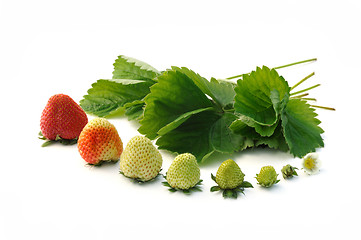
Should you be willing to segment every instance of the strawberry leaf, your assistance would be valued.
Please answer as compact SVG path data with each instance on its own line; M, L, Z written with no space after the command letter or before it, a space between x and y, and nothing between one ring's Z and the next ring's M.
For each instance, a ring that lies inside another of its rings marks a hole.
M86 112L101 117L105 117L117 113L123 113L124 109L123 107L126 103L130 103L136 100L140 100L144 98L150 91L149 89L152 83L146 81L140 80L116 79L102 79L91 85L93 86L88 90L88 94L80 101L80 105L84 110Z
M159 137L156 143L158 145L159 149L163 149L180 154L183 153L192 153L196 157L199 162L205 159L215 151L211 144L210 137L210 130L215 122L220 119L221 116L212 111L205 111L194 115L193 114L190 118L175 129Z
M290 88L284 78L278 75L276 71L265 66L261 68L257 67L256 71L252 71L249 75L247 74L243 75L243 79L237 80L237 86L235 89L236 94L234 107L237 113L246 116L251 119L256 123L261 125L270 126L274 125L277 121L280 113L280 104L284 97L289 94Z
M316 118L317 115L312 107L303 100L299 99L290 99L286 106L286 107L281 116L283 131L284 136L292 154L300 158L310 152L314 152L318 148L324 146L323 140L320 134L324 132L318 125L322 122Z
M176 120L179 122L174 124L175 125L182 122L195 112L191 113L187 113L203 108L205 109L213 106L212 102L207 97L187 75L177 69L167 71L157 78L158 83L154 84L151 88L151 92L146 96L145 101L146 107L144 111L144 118L140 121L141 126L138 130L140 133L145 134L149 139L154 139L159 135L158 130L162 134L166 133L169 129L161 129L168 124ZM180 115L189 114L179 119ZM174 128L174 126L170 126L169 128Z
M165 149L179 154L188 152L196 156L198 162L204 162L213 152L230 153L240 150L244 143L244 137L233 133L229 128L229 126L236 117L232 113L218 114L213 111L206 111L193 115L183 123L176 128L161 136L159 138L156 143L160 149Z
M160 72L153 67L146 63L139 60L122 55L120 55L115 61L114 65L113 63L114 68L113 75L112 79L126 79L145 80L149 81L154 82L154 78L156 78L159 74L160 76Z
M198 74L189 69L184 67L180 68L176 67L172 67L172 69L181 72L191 79L203 93L207 95L221 108L223 108L230 104L232 104L234 100L235 92L234 90L235 84L231 82L224 80L218 80L214 78L211 78L211 81L209 81Z
M234 121L238 118L234 114L228 113L224 113L221 118L218 119L212 126L210 130L210 138L211 144L214 150L223 153L232 153L236 151L240 150L242 143L243 145L244 137L234 133L229 127L233 121Z

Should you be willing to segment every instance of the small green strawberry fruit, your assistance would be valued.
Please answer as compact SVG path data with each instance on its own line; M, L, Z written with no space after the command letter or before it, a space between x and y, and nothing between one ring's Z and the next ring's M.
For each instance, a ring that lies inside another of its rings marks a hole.
M275 184L279 182L280 180L277 179L278 174L276 172L273 166L266 166L262 167L259 174L256 174L256 178L258 182L258 184L264 187L270 187Z
M161 155L159 151L157 150L149 139L143 136L135 136L128 142L120 158L120 173L129 178L135 179L140 182L144 182L149 181L157 177L161 169L163 160Z
M170 187L169 191L173 192L181 189L184 193L189 193L193 190L200 191L200 188L196 185L198 185L203 181L200 178L200 170L196 160L195 156L189 153L184 153L177 156L173 161L169 168L165 177L168 182L163 182L163 185Z
M241 170L237 163L230 159L228 159L221 164L217 171L216 176L211 174L212 179L217 183L217 186L213 186L210 190L212 192L216 191L223 190L223 197L228 198L237 198L239 192L244 194L244 188L253 188L252 184L244 180L245 175Z
M285 165L281 170L282 174L284 179L291 178L294 176L298 176L297 172L296 171L297 168L294 167L289 164Z

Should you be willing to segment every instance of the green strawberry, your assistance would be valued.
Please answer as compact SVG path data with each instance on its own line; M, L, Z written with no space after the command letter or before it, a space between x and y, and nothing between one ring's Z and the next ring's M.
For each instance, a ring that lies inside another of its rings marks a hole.
M251 183L244 181L244 174L241 170L237 163L230 159L228 159L221 164L217 171L216 176L211 175L212 179L216 182L218 186L211 187L211 192L216 191L223 190L223 195L226 199L228 197L237 198L239 192L243 193L244 188L251 188L253 187Z
M298 176L297 172L296 171L297 168L294 167L289 164L285 165L281 170L282 174L284 179L291 178L294 176Z
M170 187L170 191L182 190L183 192L187 193L191 192L188 190L201 190L195 186L200 184L202 180L200 180L200 169L197 163L195 156L189 153L184 153L179 155L174 159L167 172L166 177L167 182L162 183L166 186Z
M270 187L275 184L279 182L280 180L277 179L278 174L276 172L273 166L266 166L262 167L259 174L256 174L256 178L258 182L258 184L264 187Z
M124 150L120 158L120 173L127 177L143 182L149 181L157 177L161 169L162 163L163 162L162 157L159 151L157 150L149 139L143 136L135 136L129 141Z

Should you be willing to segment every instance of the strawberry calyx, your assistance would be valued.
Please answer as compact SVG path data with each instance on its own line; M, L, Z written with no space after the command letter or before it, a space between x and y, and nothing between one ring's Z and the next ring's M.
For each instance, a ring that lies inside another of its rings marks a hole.
M90 166L97 167L98 167L102 165L104 163L108 163L113 164L118 162L120 160L118 159L116 160L102 160L97 163L87 163L85 164Z
M135 178L126 176L122 171L119 171L119 175L120 174L124 176L137 183L146 183L154 181L157 178L159 178L157 177L162 174L158 173L158 175L153 178L149 180L145 181L139 178ZM160 172L162 169L159 170L159 171Z
M237 199L239 193L245 194L244 193L244 189L247 188L253 188L253 186L250 182L244 181L241 184L234 188L230 189L222 189L218 184L216 180L216 178L211 172L211 177L217 184L217 186L214 186L210 188L210 190L211 192L222 191L222 194L224 198L232 198Z
M58 142L64 145L73 145L77 143L78 139L79 138L69 139L65 139L61 137L58 134L55 139L56 140L50 140L45 137L40 130L39 135L38 139L46 141L40 146L45 147L51 145L54 143Z
M193 192L200 192L203 190L200 188L200 184L201 186L203 181L201 178L194 186L188 189L182 189L173 187L166 181L161 183L166 187L168 187L168 190L171 192L175 192L179 191L187 195L192 193ZM163 175L163 178L167 180L166 175Z

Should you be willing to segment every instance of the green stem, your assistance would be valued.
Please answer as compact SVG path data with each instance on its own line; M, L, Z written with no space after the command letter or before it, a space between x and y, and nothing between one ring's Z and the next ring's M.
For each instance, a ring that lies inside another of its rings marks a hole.
M321 85L320 84L316 84L316 85L310 87L299 91L297 92L292 93L290 94L291 96L302 93L317 87Z
M301 98L302 100L311 101L317 101L317 99L315 98Z
M308 79L314 75L315 75L315 72L313 72L301 80L292 87L291 88L290 90L292 90Z
M337 109L334 108L321 106L315 105L311 105L312 107L319 108L327 110L335 111Z
M305 60L292 63L272 68L275 69L279 69L284 68L295 65L309 62L316 61L317 59L318 58L314 58L306 60ZM242 77L245 74L242 74L238 75L226 78L227 80L228 78L228 80ZM244 73L247 74L251 74L249 73Z
M309 95L309 93L305 93L303 94L291 97L292 98L302 98Z

